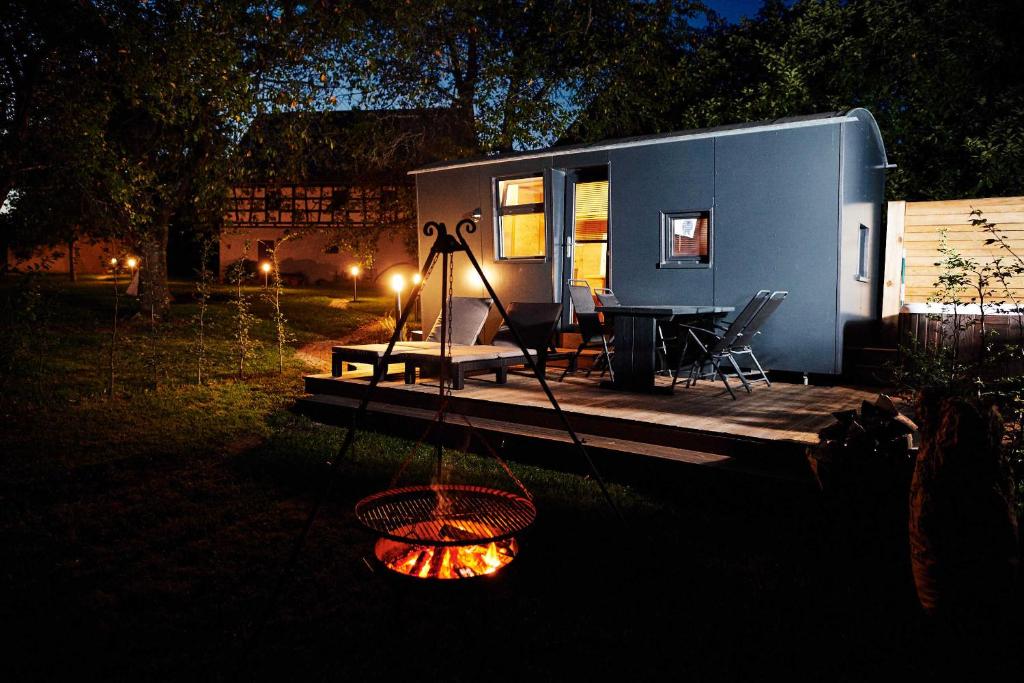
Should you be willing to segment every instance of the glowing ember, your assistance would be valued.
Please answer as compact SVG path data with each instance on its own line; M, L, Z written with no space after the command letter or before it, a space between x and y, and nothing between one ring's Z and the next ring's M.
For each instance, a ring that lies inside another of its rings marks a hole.
M458 579L493 574L511 562L518 552L518 545L513 537L484 544L457 546L443 546L401 542L381 537L375 545L375 555L387 568L402 574L427 579ZM401 528L397 533L407 537L426 536L428 533L419 533L418 527L428 525L421 523ZM461 533L467 533L457 523L449 521L446 535L452 540L458 540Z

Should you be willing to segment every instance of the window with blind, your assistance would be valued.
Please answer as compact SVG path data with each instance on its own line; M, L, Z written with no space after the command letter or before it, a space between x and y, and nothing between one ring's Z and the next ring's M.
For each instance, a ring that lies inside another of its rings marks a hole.
M574 186L574 248L572 256L572 280L586 280L592 289L608 288L608 189L607 170L603 168L589 172L580 172Z
M705 267L711 264L711 239L712 223L710 210L697 211L663 212L661 228L662 234L662 256L658 267Z
M497 230L497 258L502 259L540 259L546 257L546 230L544 212L544 194L543 179L540 175L522 178L498 180L496 184Z

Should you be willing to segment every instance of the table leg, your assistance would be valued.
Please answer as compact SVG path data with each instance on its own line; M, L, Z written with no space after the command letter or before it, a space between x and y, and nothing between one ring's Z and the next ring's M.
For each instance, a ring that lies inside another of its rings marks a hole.
M621 390L640 392L653 392L655 385L654 381L656 366L656 320L649 317L636 317L621 315L615 317L614 325L615 333L615 352L611 361L615 376L614 381L606 381L601 385Z

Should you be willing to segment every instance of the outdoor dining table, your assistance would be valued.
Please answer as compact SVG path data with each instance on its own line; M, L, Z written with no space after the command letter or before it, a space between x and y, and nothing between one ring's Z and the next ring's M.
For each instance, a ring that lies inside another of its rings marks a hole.
M596 311L613 320L615 349L611 363L615 379L602 382L602 386L619 390L649 393L655 392L657 325L659 321L674 321L697 325L704 325L733 311L733 307L722 306L678 305L599 306Z

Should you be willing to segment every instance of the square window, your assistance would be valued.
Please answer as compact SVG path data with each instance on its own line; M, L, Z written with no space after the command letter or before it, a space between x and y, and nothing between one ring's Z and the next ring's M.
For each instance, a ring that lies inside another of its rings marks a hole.
M711 237L712 223L710 210L663 212L661 224L661 259L657 267L666 268L708 267L711 262Z
M544 212L544 185L542 176L500 180L496 181L497 233L496 243L498 259L542 259L546 257L546 226Z

